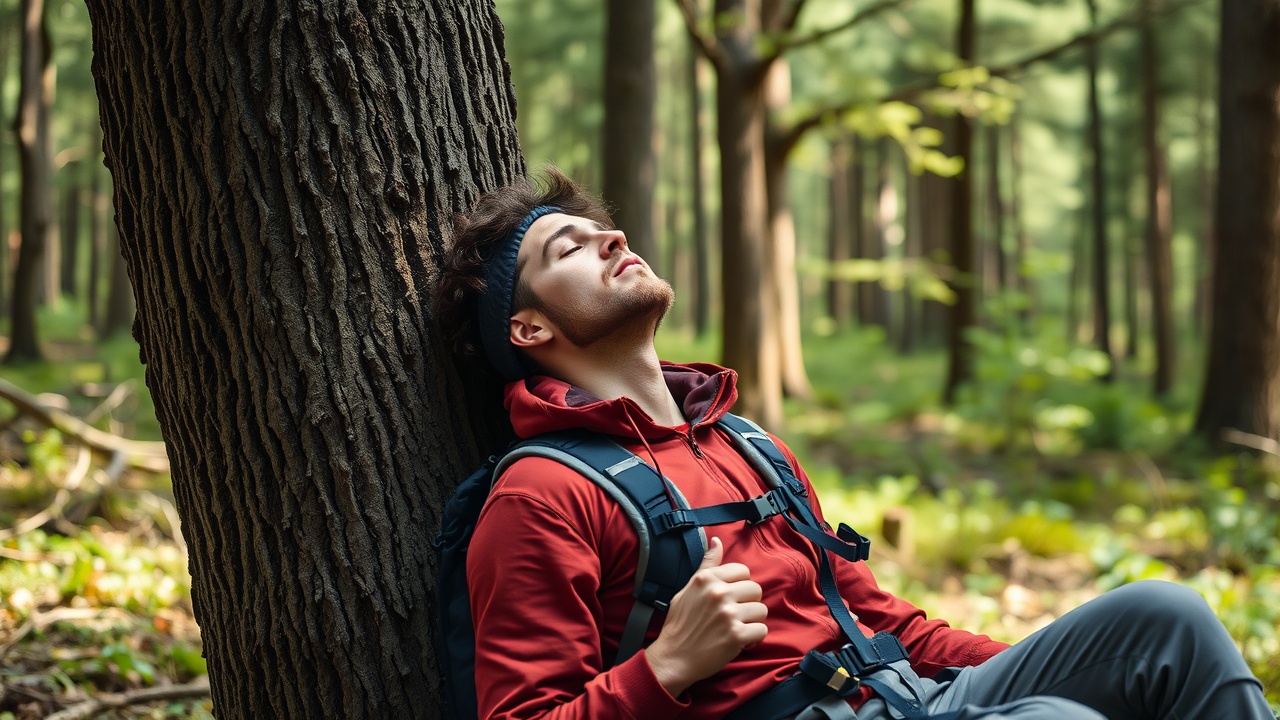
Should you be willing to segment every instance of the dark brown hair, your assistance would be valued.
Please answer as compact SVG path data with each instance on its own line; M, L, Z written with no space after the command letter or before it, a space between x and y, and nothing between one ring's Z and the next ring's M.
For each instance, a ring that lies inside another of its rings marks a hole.
M471 212L454 216L452 245L446 252L435 294L435 306L440 327L455 353L463 357L482 353L479 334L476 325L478 299L485 290L486 266L496 247L512 233L535 207L546 205L557 206L562 212L595 221L609 229L615 228L604 202L575 183L552 165L544 170L542 183L536 185L529 178L521 178L512 184L484 194L477 201ZM539 301L521 278L521 266L516 267L511 312L539 305Z

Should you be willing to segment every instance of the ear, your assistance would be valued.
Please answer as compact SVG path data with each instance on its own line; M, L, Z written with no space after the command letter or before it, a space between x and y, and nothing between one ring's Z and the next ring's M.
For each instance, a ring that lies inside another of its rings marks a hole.
M510 323L509 337L512 344L519 348L526 349L542 345L550 341L554 336L553 330L549 323L541 314L531 309L524 309L512 316Z

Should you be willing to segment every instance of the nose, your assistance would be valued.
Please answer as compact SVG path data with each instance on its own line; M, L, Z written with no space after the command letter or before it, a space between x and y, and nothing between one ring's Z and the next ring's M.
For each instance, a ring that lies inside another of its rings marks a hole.
M600 253L603 258L611 257L614 253L620 250L626 250L627 244L625 234L621 231L615 230L601 232Z

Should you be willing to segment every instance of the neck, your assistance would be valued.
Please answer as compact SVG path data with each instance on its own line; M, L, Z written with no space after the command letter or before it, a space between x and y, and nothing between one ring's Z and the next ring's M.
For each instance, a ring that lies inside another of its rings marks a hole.
M625 397L633 401L659 425L674 426L685 422L682 411L666 385L657 354L651 338L632 346L620 346L577 348L567 357L557 358L556 366L547 368L552 375L583 389L604 400L610 400Z

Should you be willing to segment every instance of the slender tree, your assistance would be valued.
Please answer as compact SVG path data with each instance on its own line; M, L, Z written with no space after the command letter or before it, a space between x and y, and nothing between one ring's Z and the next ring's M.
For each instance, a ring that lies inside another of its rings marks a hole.
M796 268L796 229L791 205L787 174L787 159L790 149L775 133L770 118L787 107L791 101L790 67L785 58L780 58L770 66L765 86L765 162L768 228L766 255L768 269L773 278L776 295L776 316L779 323L777 349L783 389L788 396L806 398L812 396L812 389L803 360L799 281ZM765 7L766 18L777 9Z
M1095 37L1086 45L1086 56L1089 118L1088 125L1088 141L1090 148L1090 173L1092 193L1090 208L1092 247L1092 316L1093 340L1095 347L1108 358L1108 369L1101 379L1109 383L1113 380L1115 359L1111 343L1111 330L1109 248L1107 229L1107 193L1105 159L1102 132L1102 119L1098 88L1099 59L1098 41ZM1098 25L1096 0L1087 0L1091 27L1096 29Z
M1140 31L1142 61L1143 137L1146 159L1146 220L1145 243L1152 306L1152 324L1155 337L1155 368L1153 391L1158 396L1164 396L1172 389L1176 364L1176 353L1172 307L1171 214L1170 183L1160 135L1158 84L1158 51L1155 38L1154 15L1151 0L1143 0L1142 7L1145 18Z
M721 359L738 372L741 411L771 427L779 426L782 419L782 386L778 350L774 275L766 271L767 231L767 197L765 173L763 83L774 55L762 56L759 45L761 25L761 0L715 0L715 34L703 33L692 0L678 0L688 30L695 39L701 53L711 61L716 73L717 131L720 159L722 336Z
M613 207L613 219L627 235L628 244L634 252L657 263L659 259L654 234L654 196L655 174L653 133L655 95L654 42L655 0L608 0L604 52L602 164L603 196Z
M65 177L62 199L62 222L59 235L60 257L60 269L59 286L68 298L79 298L77 276L80 261L79 250L80 210L82 193L80 183L79 162L73 162L64 166Z
M1215 209L1217 239L1212 292L1213 300L1205 380L1194 432L1213 443L1221 442L1225 431L1233 430L1270 441L1280 441L1280 157L1280 42L1280 0L1224 0L1221 6L1219 88L1219 179Z
M852 139L845 135L832 141L829 170L829 199L828 246L827 259L834 268L851 258L851 240L852 234L850 192L849 188ZM849 322L853 303L851 283L833 276L825 282L826 312L838 328L845 328Z
M955 296L947 329L948 367L942 399L948 404L953 403L960 385L973 377L973 350L965 335L977 322L975 255L972 221L972 120L958 113L954 121L955 154L965 165L953 180L950 210L950 253L955 275L949 283ZM975 0L961 0L957 34L958 56L962 64L971 65L976 56L976 23Z
M468 208L480 192L509 182L523 171L501 26L489 0L335 3L306 0L269 6L250 0L171 1L164 6L91 0L95 75L122 250L137 296L136 338L171 460L174 491L190 553L193 610L201 628L218 718L438 718L443 714L433 636L434 536L442 503L458 480L508 434L497 393L476 394L478 369L453 367L432 324L429 296L453 214Z
M692 225L695 270L693 287L694 297L692 301L695 333L700 336L707 331L710 320L711 281L710 262L710 235L705 196L703 147L706 121L702 96L704 64L692 36L688 36L687 76L689 97L690 199L693 220Z
M22 44L20 64L20 96L17 129L21 185L20 207L21 243L14 271L13 295L10 307L12 322L7 362L39 360L42 356L39 344L36 319L40 273L52 226L50 187L49 97L53 75L44 0L23 0L21 5L22 27Z
M134 302L132 285L122 252L117 226L113 225L107 230L106 268L107 294L100 324L97 328L97 337L106 339L128 332L132 329L136 307Z

